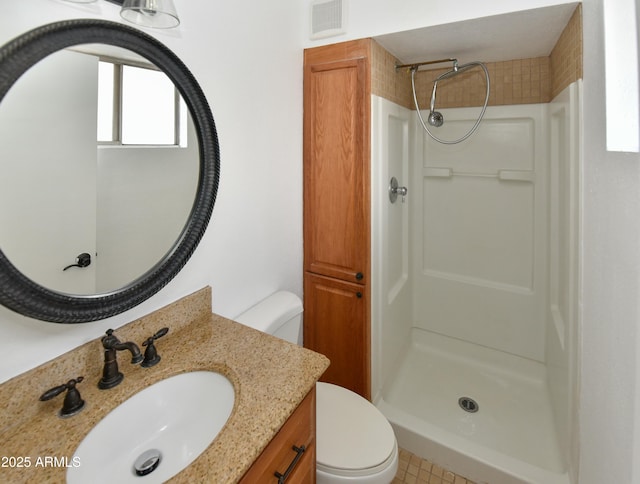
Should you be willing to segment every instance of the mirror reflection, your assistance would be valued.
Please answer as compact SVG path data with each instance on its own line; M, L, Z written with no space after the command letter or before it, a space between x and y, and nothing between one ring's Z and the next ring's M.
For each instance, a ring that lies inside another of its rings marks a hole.
M56 292L79 295L105 294L127 286L151 269L171 251L191 214L199 175L198 141L193 124L174 87L165 75L131 52L91 45L57 52L36 64L17 81L2 101L0 108L0 156L3 172L0 182L0 248L15 267L35 282ZM78 264L81 254L91 255L91 264ZM142 79L130 81L136 70L142 74ZM99 105L102 116L98 135Z

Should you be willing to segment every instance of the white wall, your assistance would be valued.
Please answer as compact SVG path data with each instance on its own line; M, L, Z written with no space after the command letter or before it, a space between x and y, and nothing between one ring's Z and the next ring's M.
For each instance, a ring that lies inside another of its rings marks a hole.
M401 363L405 352L410 342L412 298L412 288L410 260L410 221L409 210L416 196L410 189L406 197L399 196L393 204L390 200L388 189L391 176L397 177L399 186L409 186L410 175L409 165L412 158L410 141L413 137L411 130L411 111L378 96L372 96L371 125L371 188L372 210L371 242L372 264L372 308L371 313L372 335L372 401L377 400L383 387L387 385Z
M86 252L95 254L96 238L95 214L96 204L96 142L95 137L97 117L96 95L97 59L72 52L58 52L27 71L2 100L0 115L0 158L2 162L2 175L0 179L0 247L11 262L28 277L46 287L69 293L87 294L95 292L95 264L85 268L63 271L64 267L75 263L77 255ZM72 111L74 116L65 116Z
M84 342L98 337L109 327L117 327L208 285L212 285L214 311L232 317L279 287L302 293L302 59L301 40L304 27L299 20L307 16L301 3L295 0L215 2L200 0L175 0L183 24L177 29L169 31L146 31L170 47L183 61L199 81L212 108L220 139L222 166L220 190L210 226L194 256L179 275L159 293L133 310L101 322L69 326L38 322L0 308L0 382L48 360ZM29 29L56 20L93 17L120 22L118 7L102 0L86 5L68 3L61 0L30 0L26 2L0 0L0 44Z
M580 412L581 454L580 483L593 484L604 482L640 483L638 459L640 448L639 415L636 411L640 402L640 359L638 355L638 305L640 289L640 156L636 153L614 153L606 151L605 116L604 34L602 27L602 0L588 0L583 3L584 35L584 223L583 228L584 238L582 312L581 408ZM638 66L638 59L628 59L629 66Z
M520 0L516 2L512 0L492 0L488 2L480 2L472 0L460 0L453 2L441 2L418 0L404 0L400 2L389 0L345 0L347 5L346 25L347 33L338 36L311 41L306 31L304 36L305 47L328 44L348 40L374 36L477 18L494 15L555 5L572 3L576 0ZM310 21L305 17L306 25Z
M549 177L549 292L548 311L546 316L545 359L547 367L547 378L558 438L565 462L570 462L571 473L575 475L578 469L578 445L579 375L577 371L579 340L580 252L581 154L582 82L578 81L565 88L549 105L550 170Z
M187 143L186 147L178 146L145 147L141 146L102 146L98 147L96 237L97 241L96 274L96 291L105 293L126 285L143 275L169 252L182 230L193 206L193 199L196 192L199 170L199 158L197 134L189 115Z
M488 106L478 131L461 144L447 145L436 142L422 129L417 130L417 152L412 165L411 186L413 190L412 242L413 282L413 320L416 327L538 361L544 362L545 309L548 289L548 229L548 107L544 103L512 106ZM443 140L458 140L473 127L480 112L477 108L441 109L445 122L435 134Z

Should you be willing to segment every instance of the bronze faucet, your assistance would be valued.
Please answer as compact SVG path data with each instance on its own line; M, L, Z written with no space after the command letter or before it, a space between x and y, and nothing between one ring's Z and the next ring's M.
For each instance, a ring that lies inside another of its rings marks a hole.
M98 384L99 389L107 389L115 387L123 380L124 376L118 369L117 356L117 351L125 350L129 350L132 356L131 364L139 364L144 359L138 346L132 342L127 342L123 343L119 341L117 337L113 335L113 330L109 329L101 340L104 350L104 362L103 375Z

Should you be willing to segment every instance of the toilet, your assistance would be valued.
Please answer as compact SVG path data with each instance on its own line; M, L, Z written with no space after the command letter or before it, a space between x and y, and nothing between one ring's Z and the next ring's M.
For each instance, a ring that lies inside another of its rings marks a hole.
M318 484L389 484L395 476L398 465L398 449L396 439L391 425L382 414L372 403L350 390L329 383L319 382L316 385L316 475ZM284 290L271 295L235 318L237 322L302 346L302 302L296 295Z

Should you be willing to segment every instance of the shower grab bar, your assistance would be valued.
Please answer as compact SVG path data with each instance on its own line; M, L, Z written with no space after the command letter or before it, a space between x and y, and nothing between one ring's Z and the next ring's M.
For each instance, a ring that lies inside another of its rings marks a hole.
M502 181L518 182L535 183L535 179L536 175L534 171L520 170L499 170L496 174L486 173L454 172L451 168L443 168L429 167L423 169L423 177L450 178L456 176L490 178L496 178Z

